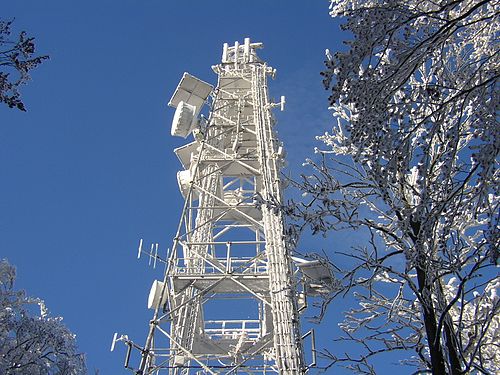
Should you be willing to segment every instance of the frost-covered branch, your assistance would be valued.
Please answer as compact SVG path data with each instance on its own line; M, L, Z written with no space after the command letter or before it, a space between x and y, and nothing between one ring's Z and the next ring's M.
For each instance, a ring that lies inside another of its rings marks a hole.
M346 257L350 266L336 277L344 281L344 290L339 296L355 293L359 306L347 311L341 327L346 334L341 340L357 342L364 351L360 356L329 354L333 363L350 363L355 371L375 373L370 359L388 351L413 352L413 356L401 360L417 367L417 371L438 374L462 374L472 371L492 374L500 371L499 343L498 270L500 239L499 214L499 178L500 126L497 113L500 96L498 90L499 64L500 2L493 0L452 0L437 2L423 0L332 0L331 15L345 19L344 27L354 38L346 43L349 50L328 56L323 74L325 87L331 92L329 103L335 122L333 129L317 138L325 144L307 164L312 170L294 184L303 191L303 202L294 202L289 211L298 232L310 227L313 234L353 229L366 238L366 246L330 255L333 263L340 256Z
M0 373L8 375L53 375L82 375L87 373L83 354L77 352L75 337L64 325L61 317L51 317L48 313L42 300L27 297L23 292L14 291L15 269L5 260L0 260ZM41 315L32 312L33 304L40 305Z
M11 108L16 108L22 111L26 110L19 91L20 86L27 83L30 79L30 71L35 68L48 58L48 56L35 56L35 43L33 37L28 37L27 33L23 31L18 36L13 38L11 28L13 21L0 20L0 102L4 103Z

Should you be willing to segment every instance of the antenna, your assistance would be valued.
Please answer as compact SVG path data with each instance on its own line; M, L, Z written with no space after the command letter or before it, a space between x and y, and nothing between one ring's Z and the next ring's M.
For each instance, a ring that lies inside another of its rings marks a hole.
M118 333L116 331L113 336L112 342L110 350L112 352L114 351L115 345L117 341L117 337Z
M149 251L144 251L143 248L143 239L141 238L139 242L137 259L140 259L141 255L141 254L145 254L149 257L148 261L148 265L150 266L152 265L154 270L156 267L157 261L164 262L162 263L167 263L166 259L161 258L158 254L159 247L159 243L151 243L151 245Z
M141 253L142 253L143 239L141 238L139 242L138 252L137 259L140 259Z

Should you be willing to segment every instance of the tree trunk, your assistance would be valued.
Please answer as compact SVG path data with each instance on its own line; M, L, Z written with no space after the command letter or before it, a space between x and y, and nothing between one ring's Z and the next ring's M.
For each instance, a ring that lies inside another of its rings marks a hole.
M425 327L431 362L432 375L446 375L446 368L443 353L441 346L440 340L436 340L437 336L437 322L429 288L427 284L427 276L425 270L417 266L416 270L420 293L422 298L422 305L424 325Z
M462 364L459 354L459 352L457 340L457 336L454 331L453 326L450 315L447 312L443 323L444 336L448 353L448 357L450 364L451 375L463 375ZM441 284L438 280L437 285L439 292L443 300L439 302L443 304L442 308L443 310L447 303L444 296L444 292Z
M452 375L463 375L462 367L461 366L461 362L457 350L456 339L452 328L449 323L445 321L444 326L444 330L446 337L446 346L449 354L448 354L450 362L451 372Z

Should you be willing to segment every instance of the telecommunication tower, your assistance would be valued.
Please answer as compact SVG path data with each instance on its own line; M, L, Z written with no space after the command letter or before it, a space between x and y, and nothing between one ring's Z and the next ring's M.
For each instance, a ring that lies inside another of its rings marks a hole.
M247 37L243 44L224 44L221 63L212 68L219 78L216 88L185 72L168 105L176 108L171 134L185 138L192 134L194 141L174 150L184 169L177 174L178 183L185 202L172 249L167 257L164 279L153 283L148 303L154 311L145 345L140 347L125 336L114 337L112 346L121 339L129 346L124 366L141 375L158 374L184 375L191 374L303 374L307 372L298 312L303 308L305 292L314 293L313 279L324 279L332 276L316 262L292 258L285 236L282 207L282 182L279 175L284 156L283 149L276 136L271 110L277 106L283 109L284 97L277 103L271 103L268 94L267 78L276 72L259 59L256 52L263 47L262 43L251 43ZM133 348L139 349L141 355L135 370L131 364L130 357ZM207 100L209 107L208 119L199 115ZM156 246L148 253L154 260L158 259ZM308 280L308 286L298 280Z

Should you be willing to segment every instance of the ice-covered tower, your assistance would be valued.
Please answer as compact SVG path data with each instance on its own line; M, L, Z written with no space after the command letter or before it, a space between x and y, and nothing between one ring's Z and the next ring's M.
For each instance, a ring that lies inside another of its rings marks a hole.
M176 109L172 126L172 135L186 137L192 134L195 138L192 142L175 150L184 169L177 174L180 191L186 199L172 249L167 260L164 279L153 284L149 298L149 307L155 311L149 326L149 333L144 347L134 344L125 336L120 337L130 346L125 365L130 368L130 350L136 346L142 354L135 374L272 374L302 374L306 372L299 322L296 266L292 265L292 258L285 239L282 207L282 183L278 174L283 161L283 150L273 128L272 107L284 106L284 98L278 103L272 103L268 95L267 78L276 72L256 55L262 44L245 39L244 44L224 45L221 63L212 68L219 77L216 88L185 72L169 104ZM199 114L207 99L210 105L208 119Z

